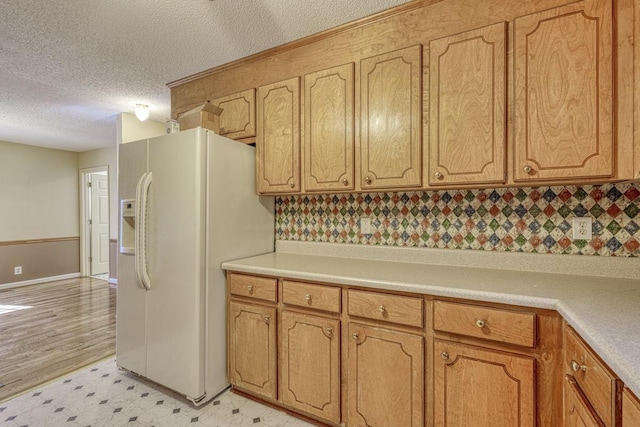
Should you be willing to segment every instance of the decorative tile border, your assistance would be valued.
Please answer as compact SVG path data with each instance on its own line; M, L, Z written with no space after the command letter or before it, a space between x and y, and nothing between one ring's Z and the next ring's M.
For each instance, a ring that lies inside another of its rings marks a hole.
M421 247L615 256L640 256L640 183L619 183L596 186L565 186L471 190L451 190L387 193L288 196L276 198L276 240L289 240ZM593 237L591 241L573 240L571 234L573 216L591 216L593 220ZM372 235L360 234L359 221L361 217L371 217Z

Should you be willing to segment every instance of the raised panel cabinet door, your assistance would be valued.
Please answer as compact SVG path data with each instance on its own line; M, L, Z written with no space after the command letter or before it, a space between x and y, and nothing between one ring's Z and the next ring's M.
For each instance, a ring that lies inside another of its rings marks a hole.
M421 128L422 106L421 82L422 72L422 46L418 45L361 60L361 110L360 185L363 190L385 188L420 187L422 183L422 171Z
M505 78L506 74L506 22L497 24L431 41L429 46L430 58L430 102L429 165L428 180L430 185L485 183L505 183L506 116L505 112L506 92Z
M640 426L640 400L638 400L628 388L625 388L622 399L622 426L625 427Z
M276 312L275 308L232 301L230 305L229 320L229 371L231 384L247 391L272 399L277 399L276 380L276 359L277 355L276 344Z
M434 372L435 426L445 427L533 427L535 423L535 362L533 358L504 353L471 346L436 340L434 348Z
M212 104L223 109L220 118L220 134L233 139L252 137L256 135L255 110L255 89L252 88L241 92L214 99L212 100Z
M257 167L257 185L259 193L292 193L299 192L301 188L300 181L300 87L299 78L297 77L285 81L259 87L257 101L257 138L256 145Z
M354 126L354 64L351 63L304 75L304 134L303 141L304 163L304 191L354 190Z
M513 176L515 181L608 177L614 175L613 109L612 0L588 0L515 19L515 139Z
M603 427L606 425L601 422L589 404L578 389L576 381L567 375L564 391L564 417L565 427Z
M389 427L422 427L424 422L424 392L423 337L416 335L357 324L350 324L348 342L348 415L347 426L354 427L382 426Z
M316 316L283 311L281 315L280 331L280 370L281 374L280 395L283 403L336 424L340 424L340 321L336 319L329 319Z

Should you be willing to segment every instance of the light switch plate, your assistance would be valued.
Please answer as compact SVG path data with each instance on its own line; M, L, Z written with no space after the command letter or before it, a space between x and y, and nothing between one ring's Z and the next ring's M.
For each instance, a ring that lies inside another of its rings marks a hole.
M592 240L592 217L573 217L573 224L572 228L573 232L573 240Z
M360 219L360 223L361 233L364 234L372 234L371 229L371 218L365 217L361 217Z

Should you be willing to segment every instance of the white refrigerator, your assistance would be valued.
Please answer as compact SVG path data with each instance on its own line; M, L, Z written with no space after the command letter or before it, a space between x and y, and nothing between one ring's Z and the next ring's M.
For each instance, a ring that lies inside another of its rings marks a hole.
M120 247L118 258L116 341L116 358L118 366L182 394L195 404L205 403L228 387L226 363L226 307L225 276L219 265L225 261L270 252L274 250L274 201L272 197L258 197L255 190L255 148L199 128L119 145L118 184L120 207Z

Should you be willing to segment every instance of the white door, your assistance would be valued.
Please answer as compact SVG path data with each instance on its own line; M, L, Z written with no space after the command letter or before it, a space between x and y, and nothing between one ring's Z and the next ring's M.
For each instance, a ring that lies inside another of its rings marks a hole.
M109 272L109 231L108 176L106 172L97 172L91 174L91 215L90 219L91 223L90 252L90 275L95 275L104 274Z

